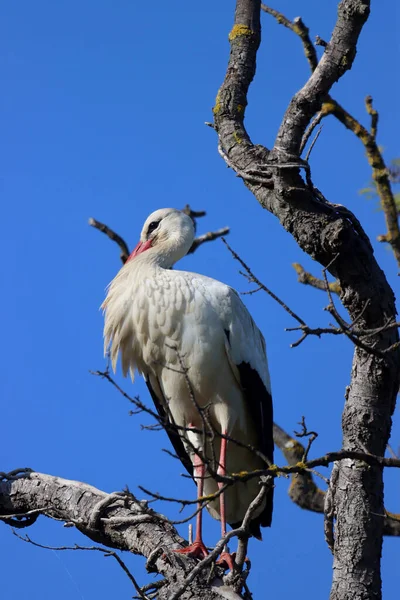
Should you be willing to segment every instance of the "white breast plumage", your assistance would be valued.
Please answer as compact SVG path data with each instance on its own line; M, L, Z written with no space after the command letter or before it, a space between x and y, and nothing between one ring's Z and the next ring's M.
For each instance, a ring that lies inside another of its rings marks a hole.
M105 311L105 349L109 349L114 370L120 353L124 376L129 371L133 380L135 369L143 374L158 411L184 430L181 434L167 431L176 452L189 472L197 478L198 494L214 494L219 485L212 476L205 476L209 469L223 473L261 469L265 463L245 445L255 447L272 463L273 455L271 392L264 339L236 292L221 282L193 273L171 270L172 265L188 251L193 240L193 226L189 217L173 209L163 209L150 215L144 226L140 242L129 260L110 285L103 307ZM221 520L224 534L226 521L235 526L240 524L250 503L258 493L260 483L253 478L244 484L229 486L221 498L208 506L210 513ZM272 489L253 518L250 528L256 537L260 537L260 526L270 526L272 514ZM192 431L204 427L199 408L206 411L216 435L211 440ZM204 554L206 550L201 539L201 529L199 521L198 534L189 552ZM231 442L227 453L225 434L239 441L240 445ZM203 456L202 461L193 450L193 442Z

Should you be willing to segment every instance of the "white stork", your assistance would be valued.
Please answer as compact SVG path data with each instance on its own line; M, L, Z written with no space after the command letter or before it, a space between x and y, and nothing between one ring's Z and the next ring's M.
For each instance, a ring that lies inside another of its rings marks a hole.
M251 450L227 440L225 436L257 449L273 463L273 424L271 392L264 338L236 292L225 284L202 275L171 269L176 262L187 254L194 240L194 227L191 217L176 209L160 209L150 214L143 227L139 243L110 285L102 307L105 311L105 351L110 348L113 370L120 354L124 376L129 371L133 380L135 369L143 376L159 414L183 429L167 429L172 445L187 470L197 482L198 498L215 493L221 485L210 476L208 468L221 475L265 468L265 462ZM213 517L221 520L222 535L226 535L226 522L235 528L240 525L250 504L259 491L259 480L254 478L244 482L236 482L206 507ZM260 526L271 526L273 493L271 488L265 501L251 521L251 533L261 540ZM195 543L179 552L202 558L208 553L201 534L202 514L198 511ZM212 428L217 432L213 439L200 433L205 427L200 408L205 410ZM232 558L224 551L222 562L232 569ZM186 375L181 368L184 363Z

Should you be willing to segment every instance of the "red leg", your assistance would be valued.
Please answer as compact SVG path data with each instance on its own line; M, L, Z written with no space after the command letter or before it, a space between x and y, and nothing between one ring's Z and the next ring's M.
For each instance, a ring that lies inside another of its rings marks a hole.
M219 466L217 472L220 475L224 476L226 473L226 456L227 440L224 436L221 440L220 453ZM226 524L225 501L225 494L221 492L220 497L220 506L221 528L221 534L223 538L226 534ZM218 482L218 487L220 490L224 483L222 482ZM223 435L226 435L226 432L223 432Z
M209 554L202 539L202 517L203 511L199 510L196 519L196 534L194 542L189 546L182 549L174 550L175 553L186 554L193 557L202 559ZM205 468L203 461L196 455L193 462L194 471L194 475L197 480L197 498L201 497L203 495ZM201 503L198 503L198 508L201 509Z
M226 462L227 440L225 436L221 438L220 454L219 465L217 473L222 476L226 474ZM220 556L220 557L216 563L223 566L227 569L234 570L234 563L235 553L230 554L226 545L223 551ZM220 495L220 506L221 528L221 534L223 538L226 534L226 523L225 500L225 494L223 491ZM218 482L218 487L220 490L224 483L222 482ZM228 435L225 430L222 435Z

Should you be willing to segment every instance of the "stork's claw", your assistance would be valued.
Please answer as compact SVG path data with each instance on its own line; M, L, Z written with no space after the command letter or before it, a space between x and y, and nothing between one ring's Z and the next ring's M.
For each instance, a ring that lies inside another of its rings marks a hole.
M236 553L230 553L227 551L221 553L220 558L216 561L216 565L222 566L225 570L228 570L233 571L235 566ZM246 563L248 569L249 567L250 569L250 561L248 557L246 556L244 563Z
M221 566L226 570L234 571L234 562L236 557L236 553L230 553L226 551L222 552L219 558L216 562L216 566L217 565Z
M181 554L185 554L189 556L189 557L203 559L209 554L207 549L202 541L195 541L189 546L185 548L179 549L174 549L173 552Z

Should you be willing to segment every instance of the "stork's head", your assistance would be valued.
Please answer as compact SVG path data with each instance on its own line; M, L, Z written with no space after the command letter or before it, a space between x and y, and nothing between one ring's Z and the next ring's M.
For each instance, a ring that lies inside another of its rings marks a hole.
M188 215L177 209L168 208L166 209L160 209L152 213L145 221L140 237L140 241L128 259L128 262L146 251L150 252L149 257L156 258L158 263L165 268L169 268L182 257L186 255L192 245L194 238L194 225L192 220Z

